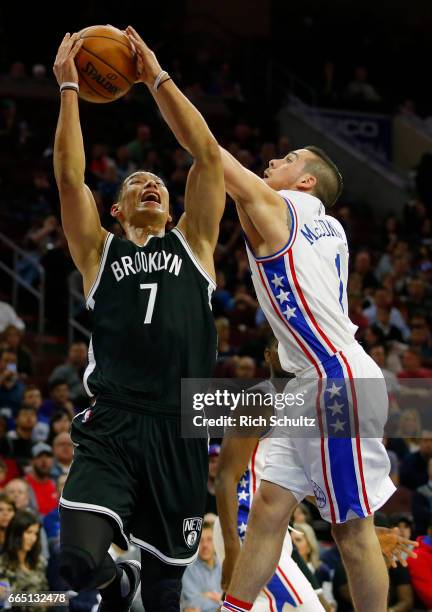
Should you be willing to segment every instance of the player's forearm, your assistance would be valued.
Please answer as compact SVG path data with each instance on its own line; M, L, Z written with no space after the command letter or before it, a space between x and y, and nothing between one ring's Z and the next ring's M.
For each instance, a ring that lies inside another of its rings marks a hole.
M236 549L239 547L239 538L237 530L238 500L237 502L237 479L227 474L221 474L216 477L215 484L215 489L218 514L221 526L224 542L225 550Z
M197 160L220 159L219 147L205 120L201 114L186 97L175 84L172 80L171 79L159 86L158 90L154 91L153 86L149 88L164 118L180 145L183 147Z
M54 152L54 169L56 181L59 187L76 186L84 183L85 165L85 156L83 140L79 116L78 96L76 92L67 90L61 94L61 104L55 137Z

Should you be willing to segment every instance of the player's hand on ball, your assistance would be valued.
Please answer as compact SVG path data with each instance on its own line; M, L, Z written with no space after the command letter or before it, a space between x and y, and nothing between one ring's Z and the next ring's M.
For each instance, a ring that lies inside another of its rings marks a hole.
M125 32L135 49L137 56L137 75L136 82L142 82L149 86L153 86L155 80L161 71L162 69L154 53L147 45L132 26L128 26L125 31Z
M78 73L75 64L74 59L85 40L78 40L78 33L71 34L67 33L64 37L59 47L53 68L54 73L58 83L60 85L65 82L71 82L78 83Z

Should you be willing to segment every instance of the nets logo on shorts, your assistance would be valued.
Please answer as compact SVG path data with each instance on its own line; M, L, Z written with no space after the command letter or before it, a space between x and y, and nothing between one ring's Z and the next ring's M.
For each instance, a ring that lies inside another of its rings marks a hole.
M183 524L183 535L186 543L189 548L193 548L197 542L201 531L203 519L198 517L184 519Z
M327 503L326 496L323 490L320 488L318 484L313 481L311 481L313 489L314 494L316 498L318 508L322 508L325 507L326 503Z

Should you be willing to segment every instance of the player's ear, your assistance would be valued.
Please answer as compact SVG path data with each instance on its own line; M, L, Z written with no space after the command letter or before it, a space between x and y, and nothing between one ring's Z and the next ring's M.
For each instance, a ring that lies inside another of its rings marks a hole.
M305 173L300 176L297 182L296 187L299 191L304 191L308 192L312 190L316 186L317 180L315 176L309 173Z
M121 218L120 217L121 211L120 204L117 202L111 206L110 212L111 216L117 219Z

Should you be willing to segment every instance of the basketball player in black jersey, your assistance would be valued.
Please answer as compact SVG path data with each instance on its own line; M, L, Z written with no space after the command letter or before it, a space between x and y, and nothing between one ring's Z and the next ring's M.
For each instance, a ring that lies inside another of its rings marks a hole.
M92 317L92 337L89 349L89 364L83 380L93 405L74 418L71 435L75 445L74 461L60 502L61 532L60 574L74 591L99 587L102 598L99 610L120 612L129 610L141 577L137 562L114 563L107 551L112 541L125 549L129 539L142 549L141 592L145 612L173 612L179 610L181 578L186 565L196 559L204 509L207 478L207 441L180 438L180 378L211 377L216 354L216 336L210 305L215 275L213 256L225 202L225 192L219 147L200 114L179 90L132 27L126 31L138 54L137 80L146 84L177 140L195 158L186 183L185 211L174 231L164 234L169 215L169 196L163 181L143 169L125 179L118 202L112 207L112 215L122 224L127 239L117 238L102 228L95 202L84 181L85 159L76 86L78 79L74 58L81 45L76 36L67 34L59 48L53 71L61 88L61 103L55 140L54 167L61 203L62 222L73 260L83 276L84 290Z

